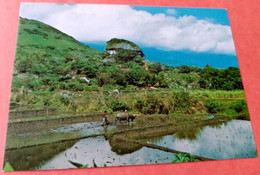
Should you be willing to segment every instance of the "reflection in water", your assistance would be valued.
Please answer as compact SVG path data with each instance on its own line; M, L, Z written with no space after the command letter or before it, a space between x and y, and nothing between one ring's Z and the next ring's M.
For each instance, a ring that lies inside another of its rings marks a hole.
M215 123L208 125L209 127L217 129L221 129L223 127L227 127L229 121L224 121L221 123Z
M45 162L49 159L53 157L53 155L59 154L60 153L74 145L77 141L67 141L69 142L65 142L53 144L44 145L31 147L20 149L10 150L6 150L5 153L5 162L9 162L13 167L16 170L31 170L35 169Z
M93 159L99 167L105 164L108 166L129 165L149 164L160 163L170 163L174 158L174 154L172 153L146 147L120 140L120 137L113 136L108 140L101 136L98 137L83 139L79 141L69 142L63 142L59 144L54 144L38 146L10 151L6 151L5 161L9 162L16 170L47 169L56 169L75 168L69 161L77 162L83 164L88 164L88 167L93 167ZM250 122L248 121L232 120L231 122L195 128L187 128L172 135L167 135L172 132L168 132L166 136L142 140L138 140L149 144L153 144L179 151L186 152L196 155L213 159L226 159L250 157L255 157L256 148L255 146ZM81 124L75 124L50 131L48 134L53 133L69 133L73 132L79 135L85 135L90 133L89 128L94 128L101 132L109 133L114 128L120 129L121 125L117 126L108 126L102 127L95 123L83 123ZM159 130L156 128L159 133L165 130Z
M142 147L141 145L126 141L121 139L113 138L111 139L109 139L109 141L111 148L112 151L119 155L122 155L131 153L141 149Z
M179 139L186 139L192 141L192 140L196 140L199 135L201 135L201 133L204 129L207 126L200 126L196 127L189 127L181 128L174 134L174 138L177 137ZM224 121L221 123L213 123L208 125L207 127L218 129L220 129L225 126L226 128L228 121Z
M185 139L181 139L175 134L162 137L162 141L158 142L152 142L157 145L167 147L176 150L190 153L196 155L213 159L228 159L239 158L256 157L255 153L256 149L252 132L250 121L233 120L229 122L221 124L220 126L217 125L204 127L198 136L196 140Z
M131 165L148 164L163 163L167 163L171 162L174 158L174 154L162 151L144 147L130 154L118 155L111 150L110 143L101 136L93 138L82 139L69 149L55 156L43 165L38 168L41 169L55 169L76 168L68 160L82 164L88 164L88 167L93 167L93 159L98 167L103 167L105 163L108 166Z
M205 126L201 127L193 127L183 128L177 131L174 136L178 138L179 139L187 139L191 141L194 140L196 140L198 135L200 135L202 131Z

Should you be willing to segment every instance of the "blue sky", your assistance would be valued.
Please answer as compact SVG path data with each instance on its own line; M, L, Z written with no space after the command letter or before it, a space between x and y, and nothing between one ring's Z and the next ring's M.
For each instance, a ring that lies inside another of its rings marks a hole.
M56 28L82 42L92 46L102 48L109 39L116 38L127 39L141 46L146 52L146 59L152 59L156 61L169 64L171 59L179 64L190 64L186 59L190 58L192 64L199 62L198 66L203 66L207 62L212 63L217 67L223 67L214 63L222 62L227 67L237 65L235 48L233 41L232 34L227 15L227 11L223 9L180 8L166 7L136 6L120 5L68 4L32 3L22 3L20 12L20 16L31 19L39 20ZM163 58L159 55L167 56L167 58ZM190 53L195 53L193 58Z
M198 19L205 20L212 20L210 21L216 24L229 25L230 25L228 18L227 11L226 9L222 9L206 8L191 8L171 7L162 7L144 6L130 6L137 10L143 10L148 12L152 14L160 13L164 13L165 15L169 15L167 12L168 9L172 9L176 11L176 12L173 16L177 17L178 18L186 15L189 16L194 16Z

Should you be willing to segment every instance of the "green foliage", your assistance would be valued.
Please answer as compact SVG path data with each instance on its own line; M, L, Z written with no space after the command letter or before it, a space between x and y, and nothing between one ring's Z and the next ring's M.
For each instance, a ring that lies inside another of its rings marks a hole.
M88 168L88 164L84 165L70 160L68 160L71 164L78 168ZM95 160L93 160L93 167L98 167L96 163L95 164ZM107 167L106 163L105 165L104 163L104 167Z
M30 78L28 85L29 88L33 90L37 90L41 89L42 83L43 82L38 79L32 78Z
M182 113L191 114L192 114L196 111L193 110L194 107L199 107L198 103L198 99L194 96L192 95L188 92L180 91L175 91L177 92L173 92L172 97L174 103L173 106L173 111L178 111Z
M144 60L145 59L139 56L136 57L132 60L139 65L142 66L144 65L144 61L143 63Z
M204 80L206 79L200 78L198 82L198 83L200 87L200 88L205 89L207 88L207 82Z
M157 80L158 78L159 87L166 88L170 87L169 86L169 83L167 79L166 78L165 74L162 72L161 71L158 75Z
M151 63L153 64L149 64L148 68L149 66L149 71L153 73L157 74L163 70L162 67L161 63Z
M121 102L117 100L113 101L112 101L111 105L111 109L114 111L116 111L125 110L127 107L125 103L123 102Z
M114 79L115 83L121 86L124 86L124 88L127 84L126 78L125 74L121 71L116 71L111 74L111 78Z
M222 104L215 100L208 100L205 105L205 108L206 106L208 112L211 113L215 113L222 112L224 109L222 105Z
M180 67L179 68L179 73L187 73L191 72L191 68L189 66L185 65Z
M247 110L247 106L246 101L242 100L238 101L237 101L231 106L230 107L230 108L235 110L237 113L241 113L249 111Z
M98 111L104 108L100 102L99 97L93 100L93 96L83 100L72 99L68 97L61 97L56 94L63 90L78 92L74 94L86 94L93 95L97 92L108 91L115 89L122 91L135 91L137 95L128 95L125 92L117 98L121 101L106 100L113 110L122 110L127 107L145 114L159 114L178 113L193 114L197 112L202 112L217 113L221 112L231 115L239 114L240 116L248 114L245 102L224 103L223 101L213 101L212 98L244 98L240 91L237 93L234 89L243 89L239 69L231 67L226 69L216 69L208 65L203 68L199 68L191 66L183 66L176 68L158 63L150 63L136 54L142 54L141 49L132 42L118 39L114 39L109 42L106 49L112 48L116 49L117 54L108 56L108 52L100 52L82 44L71 37L63 33L52 27L37 21L20 18L20 22L13 78L12 91L12 100L24 104L29 104L49 106L55 105L64 109L78 110L78 108ZM141 89L148 89L152 90L151 86L158 87L157 92L153 93L143 94ZM80 77L86 77L90 79L90 84L80 82ZM44 92L52 93L56 95L39 96L36 94ZM90 99L96 102L82 105L83 101L90 101ZM201 89L201 91L190 91L190 89ZM183 87L187 89L187 92L182 91Z
M154 113L161 114L168 114L169 112L169 111L164 104L162 100L163 99L157 98L159 97L155 94L151 93L152 94L148 94L148 96L144 99L137 99L137 100L134 106L140 112L144 114L156 114Z
M156 79L155 75L150 73L149 71L142 69L136 68L138 69L132 69L126 72L125 75L127 82L130 84L141 87L151 86L155 84L156 83Z
M97 74L97 77L98 85L101 86L108 84L109 84L110 76L108 74L100 72L100 73Z
M191 162L200 161L200 160L196 158L196 156L190 154L186 154L178 153L180 154L175 154L174 157L174 161L173 159L172 163L187 162Z
M141 50L140 47L139 47L135 44L134 43L127 40L115 38L114 38L110 40L106 43L106 47L105 50L109 49L110 48L117 48L118 46L119 45L123 43L124 44L129 44L132 48L137 50Z
M216 69L208 65L207 66L203 68L200 72L201 78L204 78L202 79L201 79L199 84L200 84L202 88L204 87L210 89L217 89L228 90L243 89L240 73L238 68L232 67L230 67L226 69Z
M7 172L5 171L14 171L14 168L9 164L11 163L6 162L3 170L3 171Z
M80 83L79 81L75 80L69 80L66 85L65 88L66 90L75 91L73 92L82 91L84 90L84 86L86 85Z
M90 78L94 78L98 72L98 70L101 64L101 63L97 61L99 60L89 59L87 60L83 59L79 59L77 60L72 62L71 69L76 71L78 75L79 74L83 74Z
M29 34L33 34L43 36L46 40L48 38L48 34L40 31L37 29L26 29L28 28L24 29L24 31L25 31Z
M68 160L71 164L78 168L88 168L88 164L84 165L79 163Z
M26 70L33 68L34 65L36 60L33 57L29 56L20 56L19 59L17 55L15 62L15 69L20 73L24 73L28 71Z
M132 50L121 49L117 49L117 54L116 54L113 56L117 62L118 61L120 62L118 63L124 62L133 61L137 54L136 51Z

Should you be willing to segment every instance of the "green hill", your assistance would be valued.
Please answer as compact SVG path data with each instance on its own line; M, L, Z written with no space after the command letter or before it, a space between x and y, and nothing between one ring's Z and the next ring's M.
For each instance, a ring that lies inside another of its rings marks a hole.
M78 41L64 33L50 26L35 20L31 20L20 18L18 33L17 47L15 61L15 71L18 73L22 73L29 72L35 74L41 74L54 72L57 73L64 74L68 73L68 69L64 70L63 66L66 63L79 59L87 60L88 58L99 59L102 57L99 51L88 47L82 44Z
M174 68L160 63L151 63L144 59L142 49L134 43L123 39L114 38L107 42L106 50L101 52L84 45L70 36L50 26L38 21L20 18L14 68L11 98L11 102L26 109L40 109L48 106L67 111L88 112L109 110L116 111L125 109L125 108L147 114L186 113L190 114L207 112L214 113L219 112L231 115L246 113L246 108L240 74L238 68L216 69L208 65L203 68L184 66ZM116 89L120 91L120 95L111 93ZM214 101L215 95L220 100ZM231 90L240 90L235 93ZM233 101L228 101L229 97Z

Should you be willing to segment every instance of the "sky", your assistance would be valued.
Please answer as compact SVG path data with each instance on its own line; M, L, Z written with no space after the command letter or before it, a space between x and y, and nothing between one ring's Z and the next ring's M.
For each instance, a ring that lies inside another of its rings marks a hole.
M54 27L84 43L91 43L95 45L99 43L102 45L107 41L113 38L127 39L145 48L154 49L164 52L170 52L174 51L183 53L192 52L196 54L204 54L225 55L233 59L236 54L231 31L226 10L222 9L183 8L165 7L134 6L124 5L101 5L79 4L65 4L43 3L21 3L20 16L26 18L41 21Z

